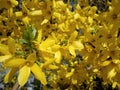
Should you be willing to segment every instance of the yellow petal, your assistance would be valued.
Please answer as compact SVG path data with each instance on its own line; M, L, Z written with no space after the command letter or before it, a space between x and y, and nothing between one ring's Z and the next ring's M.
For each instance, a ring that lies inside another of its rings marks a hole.
M73 46L69 46L69 50L70 54L74 56L75 57L76 57L75 48Z
M50 64L48 68L51 69L56 70L54 69L58 69L58 66Z
M75 30L71 35L69 39L70 42L74 41L78 34L77 30L76 32Z
M80 19L82 23L85 23L86 21L86 17L82 16L80 16Z
M49 47L54 45L55 44L55 40L52 38L48 38L40 44L39 49L41 50L45 50Z
M120 64L120 60L118 59L113 59L112 62L116 64Z
M107 78L111 79L110 80L114 77L115 77L115 76L117 72L116 73L115 68L113 68L113 69L109 71Z
M75 69L72 69L71 72L70 72L66 74L66 78L67 78L71 77L74 73Z
M54 62L54 59L53 58L49 58L45 57L44 59L47 60L43 65L43 67L45 67Z
M57 12L53 12L53 16L56 18L60 19L61 18L61 14ZM59 24L59 28L61 28L62 24Z
M30 63L34 63L36 59L36 53L34 52L30 54L27 58L27 59Z
M41 24L41 25L46 24L49 20L48 19L44 19Z
M0 52L3 54L10 54L8 46L3 44L0 44Z
M10 0L10 2L14 5L18 5L18 1L14 0Z
M27 25L28 25L30 20L31 19L27 16L23 18L22 20L26 26Z
M56 8L56 4L55 0L53 0L53 8Z
M105 61L100 65L102 66L106 66L110 64L112 62L110 61Z
M59 50L60 49L60 45L54 45L51 47L53 52L55 52Z
M72 84L77 84L77 80L73 78L72 79Z
M24 59L14 58L13 59L5 60L7 61L3 62L3 66L9 68L14 68L23 67L21 66L25 65L26 61Z
M38 30L38 32L37 43L40 44L42 37L42 30Z
M112 87L113 89L117 86L118 82L113 82Z
M12 7L8 9L9 15L10 17L13 16L13 8Z
M30 73L30 67L29 67L25 65L26 66L24 66L20 69L18 77L18 81L20 85L20 86L24 86L24 85L27 81L29 77Z
M43 85L46 85L47 83L46 78L44 73L41 69L37 64L33 64L35 65L31 66L31 70L34 75L35 75L36 79L40 80Z
M92 17L88 17L88 24L89 22L91 26L93 22L93 18Z
M14 39L10 38L8 40L8 45L10 53L14 54L16 50L15 42Z
M76 20L80 18L80 14L76 13L74 16L75 21Z
M23 15L23 14L20 10L19 12L15 12L16 17L24 16Z
M93 69L93 72L96 73L100 70L97 69Z
M30 11L30 15L34 16L41 15L42 15L42 10L36 10L31 12Z
M84 49L84 47L82 43L80 42L82 41L74 41L72 44L76 49L80 50Z
M62 58L60 50L59 52L58 50L55 54L55 58L56 58L55 62L58 63L60 63Z
M3 62L11 58L13 56L11 55L3 55L5 56L0 56L0 62Z
M4 80L5 83L8 83L15 73L17 72L18 68L13 68L5 75Z

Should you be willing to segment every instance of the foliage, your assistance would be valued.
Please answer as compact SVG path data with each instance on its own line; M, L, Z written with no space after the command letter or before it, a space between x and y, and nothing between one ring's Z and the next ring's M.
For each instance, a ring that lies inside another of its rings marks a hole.
M39 81L35 81L40 84L43 90L47 90L49 88L59 90L69 89L74 90L88 90L88 89L92 90L96 89L100 90L108 88L107 85L112 87L113 89L120 88L120 82L119 78L120 72L120 7L119 9L120 1L118 0L101 0L103 1L97 0L22 0L24 1L18 0L0 0L0 61L2 65L1 69L9 69L4 78L4 82L7 83L15 77L17 78L16 81L22 88L26 84L29 79L30 75L34 75L37 80ZM101 87L97 88L98 82Z

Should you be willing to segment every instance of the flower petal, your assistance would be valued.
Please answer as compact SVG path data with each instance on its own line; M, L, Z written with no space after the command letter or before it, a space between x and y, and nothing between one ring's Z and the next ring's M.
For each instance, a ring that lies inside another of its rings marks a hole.
M46 24L49 20L48 19L44 19L41 24L42 25Z
M107 78L111 80L114 76L115 78L117 71L116 73L115 68L114 68L108 72L108 74Z
M50 64L48 67L50 69L55 70L59 68L58 66Z
M13 56L11 55L3 55L5 56L0 56L0 62L2 62L6 61L6 60L11 58Z
M27 59L30 63L34 63L36 59L36 53L34 52L35 53L31 53L27 58Z
M44 60L46 60L42 67L43 68L44 66L44 68L55 61L54 60L53 58L49 58L45 57Z
M25 65L26 66L24 66L20 69L18 77L18 81L20 85L20 86L24 86L24 85L27 81L29 77L30 73L30 67L29 67Z
M75 48L71 45L70 47L69 45L69 50L70 54L74 56L75 57L76 57Z
M47 38L44 42L43 40L42 42L39 46L39 50L43 50L43 51L52 46L55 44L55 40L52 38L51 37Z
M19 69L17 68L13 68L5 75L4 80L5 83L8 83L9 81L17 71Z
M107 66L112 62L110 61L104 61L101 65L101 66L105 67L103 66Z
M16 6L17 4L18 6L18 1L14 0L9 0L11 3L12 4Z
M66 75L66 79L67 78L71 77L74 73L75 69L72 69L70 73L69 71Z
M3 64L4 67L11 68L15 68L18 67L16 68L21 67L27 62L23 59L18 58L14 58L12 59L6 60Z
M29 24L30 18L27 16L22 19L22 20L25 25Z
M40 80L43 85L46 85L47 83L46 78L44 73L41 69L37 64L33 64L33 66L31 66L31 70L32 72L38 80Z
M84 47L81 41L73 41L72 45L74 45L72 46L79 50L85 49L84 48Z
M9 50L7 45L1 44L0 45L0 52L3 54L10 54Z
M34 10L36 11L31 11L30 14L31 16L35 16L42 15L42 10Z
M75 30L71 35L69 39L70 42L74 41L78 34L77 30L76 32Z
M39 29L38 32L37 43L40 44L42 37L42 29Z
M55 62L58 63L60 63L62 58L60 50L59 52L58 50L55 54L55 58L56 58Z
M8 41L8 45L10 53L14 54L16 49L15 46L16 48L15 43L15 42L13 38L9 38Z

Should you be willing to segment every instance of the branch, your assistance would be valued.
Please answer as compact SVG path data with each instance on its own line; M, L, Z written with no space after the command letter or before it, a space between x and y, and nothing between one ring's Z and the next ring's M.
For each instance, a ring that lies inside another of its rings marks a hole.
M14 85L12 89L13 90L18 90L19 86L18 80Z

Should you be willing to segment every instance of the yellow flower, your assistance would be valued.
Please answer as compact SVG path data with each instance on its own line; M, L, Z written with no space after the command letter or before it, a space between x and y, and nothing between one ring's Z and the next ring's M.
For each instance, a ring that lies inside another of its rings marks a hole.
M101 76L105 78L103 79L107 79L112 80L114 78L115 79L117 74L119 73L120 67L119 69L120 61L119 59L114 59L112 60L107 60L103 62L100 63L102 67L100 71L101 71ZM105 76L105 74L106 74L106 75Z
M40 5L38 5L42 11L42 16L45 20L46 19L50 20L52 13L52 11L53 7L52 9L53 5L52 1L46 0L44 0L46 1L38 4Z
M6 75L5 74L4 81L6 83L8 83L16 72L18 71L18 68L14 68L10 69Z
M18 6L18 1L16 0L8 0L12 3L11 4L16 6L17 4Z
M48 67L50 69L55 70L59 68L58 66L50 64Z
M113 78L111 77L109 72L112 70L112 72L116 71L114 69L115 65L111 63L112 64L106 65L108 66L101 67L100 72L100 77L103 78L104 81L109 81L109 79ZM106 63L107 63L107 62L106 61ZM105 64L105 63L104 62L104 64ZM113 74L114 74L114 73L113 72ZM109 74L109 75L108 76L108 74Z
M33 11L32 11L28 14L32 16L42 15L42 11L40 10L35 10Z
M51 47L55 44L55 40L51 37L48 37L44 42L43 40L39 46L39 50L47 52L51 52Z
M0 57L0 62L3 62L13 57L16 50L16 48L14 38L13 40L10 36L8 39L8 45L0 44L0 51L2 55Z
M76 56L76 52L75 51L77 50L81 51L84 47L81 41L82 40L76 40L77 35L78 35L77 31L74 31L71 35L69 39L69 43L68 46L69 44L68 49L71 55L73 55L75 57Z
M110 80L114 77L115 77L115 76L117 72L116 73L115 68L114 68L108 72L108 74L107 78L111 79Z
M56 63L60 63L62 58L61 53L59 50L55 53L55 55L56 61L55 59Z
M18 17L19 17L23 16L23 12L19 11L17 12L15 12L15 16Z
M71 69L71 72L69 72L66 74L66 78L67 78L71 77L74 73L75 69Z
M11 59L10 60L3 63L3 66L7 68L11 68L11 69L6 75L4 79L4 82L8 82L12 76L13 76L15 72L19 70L18 81L21 87L22 86L27 82L27 81L29 77L31 71L37 79L40 80L43 85L46 85L47 84L44 72L42 70L35 62L36 58L36 53L34 53L36 52L32 53L28 56L26 60L24 59L15 58ZM20 71L19 69L20 67Z
M22 20L25 25L28 25L31 19L27 16L22 19Z

